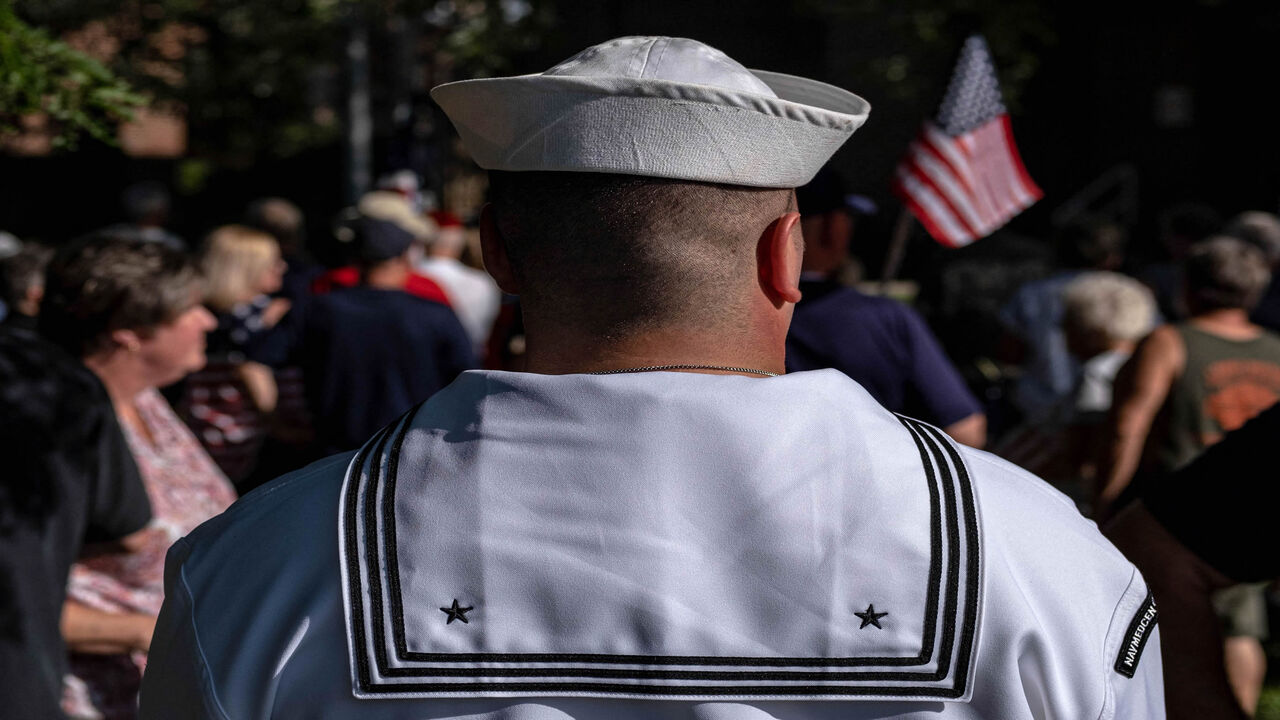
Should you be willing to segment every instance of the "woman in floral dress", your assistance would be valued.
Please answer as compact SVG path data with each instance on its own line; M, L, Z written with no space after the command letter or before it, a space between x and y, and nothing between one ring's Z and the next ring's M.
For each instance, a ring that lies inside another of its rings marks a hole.
M152 627L163 600L164 557L170 545L206 520L226 509L236 497L230 484L157 390L204 366L206 334L216 323L201 303L203 285L197 269L187 257L157 244L122 241L102 236L55 260L58 284L46 290L52 321L41 326L49 338L78 354L106 388L144 482L152 508L153 520L127 544L89 551L72 569L62 627L69 648L71 673L64 684L64 711L73 718L129 718L136 715L137 695Z

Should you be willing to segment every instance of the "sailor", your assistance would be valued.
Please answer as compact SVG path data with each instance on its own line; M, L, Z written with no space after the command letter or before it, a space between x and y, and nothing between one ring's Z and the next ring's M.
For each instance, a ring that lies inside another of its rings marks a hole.
M156 630L142 701L142 717L559 719L568 718L1163 718L1158 617L1142 577L1064 497L1030 474L882 408L858 385L836 370L783 374L785 337L798 290L803 245L794 195L867 118L869 104L847 91L803 78L750 70L704 43L679 38L625 37L594 46L541 74L450 83L432 91L479 165L491 172L491 201L480 218L486 266L502 289L522 298L529 372L470 371L370 439L357 453L330 458L268 485L176 545L169 556L166 605Z

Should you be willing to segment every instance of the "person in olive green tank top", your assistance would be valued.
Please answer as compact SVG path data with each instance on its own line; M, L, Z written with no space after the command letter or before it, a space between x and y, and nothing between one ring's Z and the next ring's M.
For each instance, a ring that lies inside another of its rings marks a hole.
M1280 399L1280 338L1250 322L1248 313L1270 282L1270 267L1260 249L1234 237L1218 236L1193 246L1185 264L1186 300L1192 316L1186 323L1161 326L1144 339L1116 379L1108 445L1101 460L1095 514L1101 523L1114 512L1122 493L1138 473L1152 478L1184 466L1219 439ZM1226 677L1241 707L1251 715L1257 703L1266 669L1266 657L1258 639L1267 635L1267 619L1260 587L1236 585L1214 599L1221 619L1226 622L1224 649Z
M1264 255L1254 246L1232 237L1218 236L1195 245L1187 257L1185 275L1187 303L1193 315L1184 323L1159 327L1143 340L1116 378L1108 444L1099 463L1099 483L1095 513L1102 519L1136 474L1165 472L1181 467L1230 430L1236 428L1280 398L1280 338L1249 321L1248 312L1270 282L1270 271Z
M1280 400L1280 337L1262 329L1256 337L1245 339L1225 337L1189 322L1174 326L1185 350L1184 370L1173 382L1146 444L1144 468L1163 473L1182 468L1225 434L1242 426L1245 422Z

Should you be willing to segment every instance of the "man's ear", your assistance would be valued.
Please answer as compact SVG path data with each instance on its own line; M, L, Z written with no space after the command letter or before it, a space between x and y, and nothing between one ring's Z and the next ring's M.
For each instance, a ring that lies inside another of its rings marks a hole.
M479 226L483 261L486 270L504 292L511 294L519 294L520 286L511 267L503 238L497 224L491 204L486 203L481 209Z
M800 237L800 213L788 212L772 222L762 235L758 243L757 253L759 281L763 290L776 307L780 307L785 303L797 303L800 299L799 278L803 256L803 243Z

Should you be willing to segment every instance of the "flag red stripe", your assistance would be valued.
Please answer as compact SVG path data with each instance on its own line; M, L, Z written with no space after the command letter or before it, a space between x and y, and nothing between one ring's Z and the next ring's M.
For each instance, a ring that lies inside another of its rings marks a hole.
M993 207L997 225L1003 225L1009 211L1006 194L1007 190L999 181L999 177L991 172L990 152L977 152L984 149L979 144L979 138L976 131L957 138L961 146L971 161L976 178L977 191Z
M974 187L972 181L972 175L968 168L963 165L954 162L942 148L939 142L940 138L935 138L931 133L921 132L918 144L949 169L954 176L963 184L967 192L974 194Z
M1009 211L1016 213L1033 202L1031 196L1022 186L1017 176L1003 130L1003 123L994 120L979 130L984 147L989 148L985 154L989 170L994 178L1004 189L1003 196Z
M930 140L930 147L947 157L949 162L966 181L974 201L974 205L983 219L983 224L989 226L998 224L1000 220L1000 213L988 194L979 191L979 181L973 164L967 151L961 144L961 139L948 136L930 123L926 123L924 132Z
M913 211L934 237L939 241L954 247L967 244L974 239L973 234L964 228L954 215L952 209L943 202L932 189L920 182L908 167L899 167L897 175L898 188L910 198L915 207Z
M903 167L914 167L917 173L925 174L938 192L947 196L954 210L963 215L970 228L978 228L986 223L974 206L975 198L971 188L965 184L963 178L957 176L951 166L938 161L936 153L926 149L917 143L913 143L913 152L909 151L908 159L903 163Z
M1015 214L1035 200L1022 188L1013 168L1001 123L994 119L993 121L975 130L968 139L976 151L978 171L984 181L984 185L999 209L1002 216Z
M1001 150L1001 159L1002 171L1008 178L1009 183L1016 191L1020 200L1022 208L1028 207L1040 198L1039 190L1032 182L1029 187L1023 179L1029 180L1022 165L1016 146L1010 144L1011 137L1007 131L1008 125L1007 116L1003 116L1000 122L992 128L992 133L996 138Z
M957 243L951 240L947 233L939 228L931 213L927 212L915 199L911 193L896 179L891 187L910 212L916 217L935 240L944 246L953 248L958 247Z
M942 199L933 188L920 181L908 168L904 168L900 175L903 187L910 191L921 208L932 216L935 222L942 230L947 239L957 246L967 244L975 238L973 232L962 223L951 206Z
M964 166L957 166L943 149L939 147L940 138L934 137L932 133L926 132L921 133L919 144L923 151L936 160L957 182L961 184L968 199L969 206L973 209L980 225L987 225L994 221L995 217L994 210L985 202L985 198L975 191L971 169Z
M931 190L937 195L967 235L974 238L984 235L980 230L981 224L975 226L966 215L965 209L972 210L972 206L969 201L954 196L939 185L918 163L913 161L907 167L912 176Z
M917 180L911 171L910 163L904 161L897 169L895 183L904 198L911 198L913 212L936 240L952 247L966 244L972 239L952 216L951 211L936 197L932 191Z
M1006 144L1009 149L1014 168L1022 185L1033 198L1033 202L1043 197L1043 192L1031 178L1017 150L1017 146L1013 136L1010 117L1006 114L1001 116L1001 120Z

